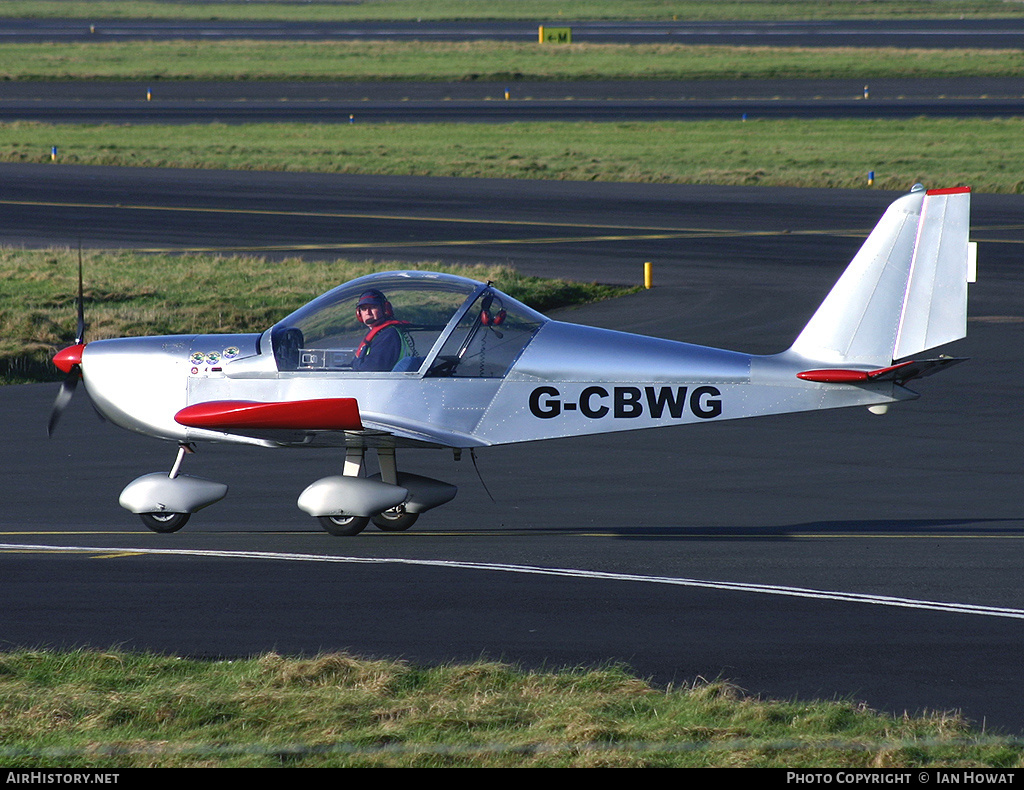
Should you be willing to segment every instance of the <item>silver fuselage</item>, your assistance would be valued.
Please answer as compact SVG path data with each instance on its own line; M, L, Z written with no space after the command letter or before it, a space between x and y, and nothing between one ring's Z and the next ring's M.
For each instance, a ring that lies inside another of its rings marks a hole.
M455 447L471 447L857 405L872 405L914 397L909 390L891 383L840 386L799 380L796 375L812 363L791 352L768 356L757 356L547 320L503 377L451 378L425 376L423 372L279 371L267 334L144 337L95 341L85 347L82 360L84 382L97 408L112 422L131 431L174 442L222 441L273 446L337 446L348 442L344 434L325 432L270 438L187 427L176 422L173 416L186 406L213 401L289 402L325 398L355 398L366 433L383 432L401 439Z

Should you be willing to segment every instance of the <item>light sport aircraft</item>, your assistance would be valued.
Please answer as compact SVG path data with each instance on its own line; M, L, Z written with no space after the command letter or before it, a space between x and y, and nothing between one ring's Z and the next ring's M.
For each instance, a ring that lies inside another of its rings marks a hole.
M85 342L80 273L77 341L57 354L53 362L68 375L54 403L51 432L80 378L99 413L122 428L179 444L172 470L144 475L124 488L119 502L157 533L180 530L192 513L225 497L227 485L179 473L184 456L197 442L224 442L264 446L345 448L343 474L320 478L301 493L297 504L333 535L356 535L372 520L381 530L407 530L422 512L452 500L457 488L439 480L397 471L397 448L453 448L457 458L463 449L544 439L853 406L882 411L891 403L918 397L906 384L963 360L946 356L918 359L916 355L966 336L967 283L974 280L974 244L969 242L969 188L926 190L919 185L891 205L790 349L774 355L752 355L550 320L488 284L446 274L406 271L367 275L331 290L259 334L143 337ZM385 370L362 371L355 357L375 354L362 316L377 306L400 339L397 362ZM365 476L363 459L370 448L378 455L380 474Z

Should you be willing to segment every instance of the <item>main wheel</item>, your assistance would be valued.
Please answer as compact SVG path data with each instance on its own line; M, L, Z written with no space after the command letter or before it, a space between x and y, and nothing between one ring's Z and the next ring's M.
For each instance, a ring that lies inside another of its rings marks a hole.
M322 528L329 533L336 536L351 536L359 534L368 524L370 519L367 517L349 516L342 515L338 516L324 516L318 517Z
M153 512L139 514L144 525L151 530L160 533L171 533L180 530L188 521L190 517L191 513Z
M378 529L385 531L404 531L410 528L416 521L419 514L415 513L410 513L396 508L392 508L377 515L372 518L373 522Z

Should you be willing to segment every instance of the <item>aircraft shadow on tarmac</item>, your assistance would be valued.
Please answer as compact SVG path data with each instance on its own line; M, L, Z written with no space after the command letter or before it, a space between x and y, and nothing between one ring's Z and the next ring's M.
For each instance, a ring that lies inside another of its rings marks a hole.
M871 535L913 537L987 537L1024 536L1024 521L1018 519L1003 518L999 519L895 519L818 521L799 524L764 527L701 527L619 528L615 530L619 537L630 539L699 539L785 540L820 537L867 537Z
M560 536L598 537L638 541L704 541L731 540L776 542L791 540L886 537L895 538L1024 538L1024 515L1020 518L883 519L819 521L773 526L637 526L514 527L500 526L468 529L426 529L415 532L390 533L371 531L358 539L369 539L406 541L411 538L421 540L437 537L492 537L496 538ZM252 534L307 534L318 535L317 530L309 529L252 530ZM245 529L229 529L234 534L251 532Z
M631 540L708 540L735 539L753 541L775 541L814 538L860 538L873 536L921 538L966 537L990 538L1005 537L1024 537L1024 518L987 518L925 519L888 519L819 521L788 525L727 527L719 526L699 526L573 527L526 529L473 529L473 536L508 536L514 534L537 536L545 533L563 535L596 535ZM423 536L432 534L424 531Z

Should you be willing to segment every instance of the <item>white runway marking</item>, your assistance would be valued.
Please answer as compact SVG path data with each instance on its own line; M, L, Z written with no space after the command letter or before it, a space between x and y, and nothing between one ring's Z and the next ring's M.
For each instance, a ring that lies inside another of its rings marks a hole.
M118 553L129 555L163 555L234 559L249 559L346 564L395 564L465 570L473 570L666 585L844 602L1016 619L1024 619L1024 610L966 604L784 586L617 573L590 570L473 562L395 558L375 558L276 552L106 547L62 546L18 544L0 544L0 551L80 553L97 553L107 556Z

